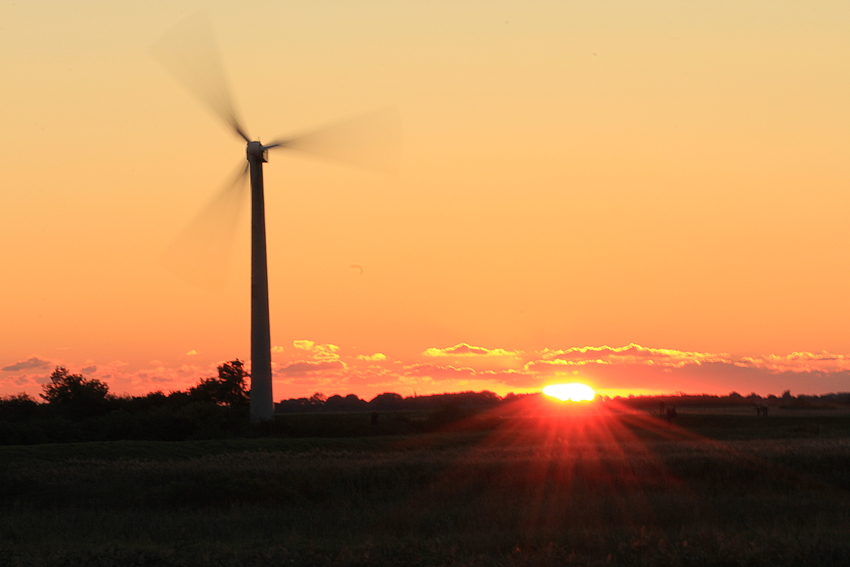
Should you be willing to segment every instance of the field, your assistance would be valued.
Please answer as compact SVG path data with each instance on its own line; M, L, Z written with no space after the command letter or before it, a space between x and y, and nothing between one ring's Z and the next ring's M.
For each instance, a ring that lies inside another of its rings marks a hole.
M526 407L477 416L439 432L335 438L267 438L185 442L124 442L0 447L0 565L211 565L411 565L504 566L523 565L850 565L850 415L844 410L778 411L767 417L732 410L691 408L670 425L650 414L595 406L547 408ZM364 416L303 416L312 420L370 420Z

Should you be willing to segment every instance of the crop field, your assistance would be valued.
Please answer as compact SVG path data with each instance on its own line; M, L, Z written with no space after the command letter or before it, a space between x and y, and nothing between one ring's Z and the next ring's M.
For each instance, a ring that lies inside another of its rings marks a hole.
M688 410L671 425L651 414L589 405L573 408L521 408L473 416L436 433L380 434L338 438L267 438L180 442L122 442L0 447L0 566L196 565L451 566L645 565L662 566L741 565L850 565L850 415L842 410L775 413L768 417L735 412ZM327 415L308 418L335 420L341 416Z

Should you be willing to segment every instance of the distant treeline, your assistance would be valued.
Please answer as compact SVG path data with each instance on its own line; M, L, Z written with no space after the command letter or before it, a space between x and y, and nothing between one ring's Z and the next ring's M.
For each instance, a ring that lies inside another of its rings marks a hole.
M464 409L488 409L520 397L512 394L503 398L490 391L466 392L404 397L396 393L381 393L369 401L364 400L353 394L344 396L334 395L328 397L321 393L315 393L309 398L297 398L287 399L275 404L275 413L340 412L363 411L424 411L441 409L448 406Z
M730 406L763 406L783 409L806 408L823 408L845 406L850 405L850 393L830 393L822 395L808 395L802 394L795 396L787 389L779 397L773 394L763 397L754 393L744 396L736 392L732 392L725 396L703 394L695 395L681 393L674 395L640 396L617 397L613 400L634 409L646 409L650 410L656 408L661 404L668 406L691 407Z
M277 414L326 412L381 411L426 411L452 407L460 409L489 409L505 403L513 402L529 396L538 396L542 394L518 394L510 393L503 397L489 391L473 392L466 392L404 397L396 393L383 393L368 401L353 394L327 396L321 393L316 393L309 397L287 399L275 404L275 410ZM850 393L832 393L821 395L802 395L794 396L787 390L779 396L771 395L763 397L753 393L746 396L733 392L725 396L704 394L687 394L616 397L601 397L603 401L613 402L635 409L655 409L661 404L668 406L693 407L764 405L779 408L824 407L850 405Z
M188 390L165 393L158 391L142 396L114 396L104 382L74 374L62 367L56 367L38 400L26 394L0 397L0 445L90 441L133 440L182 440L264 436L352 436L433 431L479 413L526 399L540 398L542 394L511 394L501 397L491 391L451 393L404 397L396 393L383 393L367 401L353 394L327 396L318 392L307 398L287 399L275 404L277 420L261 424L249 424L249 376L242 362L238 359L218 366L218 376L203 379ZM656 411L661 407L750 405L764 411L765 407L785 408L834 407L850 405L850 393L832 393L819 396L793 395L788 390L779 396L740 395L734 391L726 396L696 395L605 397L597 401L645 411ZM315 414L301 418L294 414Z

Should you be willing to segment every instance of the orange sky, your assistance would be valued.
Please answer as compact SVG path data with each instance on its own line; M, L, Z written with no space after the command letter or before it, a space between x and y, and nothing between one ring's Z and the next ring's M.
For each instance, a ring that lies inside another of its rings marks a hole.
M850 390L848 320L850 168L849 4L829 2L404 2L52 2L0 3L0 63L3 67L0 220L4 274L0 282L0 395L38 391L56 364L105 380L115 394L181 389L212 373L220 361L249 357L248 219L238 229L232 264L205 272L228 277L218 293L195 287L161 266L158 258L242 163L244 145L150 57L149 48L178 21L205 8L215 31L235 101L250 134L266 141L388 105L398 108L403 134L398 175L382 175L293 154L272 154L265 170L276 399L312 394L424 393L461 390L528 391L558 380L585 381L606 391L813 393ZM185 258L194 271L212 268L201 258Z

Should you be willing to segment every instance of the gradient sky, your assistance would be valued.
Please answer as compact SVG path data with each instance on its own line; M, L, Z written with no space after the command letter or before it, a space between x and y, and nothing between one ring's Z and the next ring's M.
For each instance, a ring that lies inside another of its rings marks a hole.
M705 2L487 1L137 2L0 1L0 172L0 238L4 270L0 283L0 395L38 391L56 365L106 381L115 394L182 389L215 372L216 363L249 356L248 223L240 225L233 262L206 267L229 277L218 293L196 287L161 266L160 256L243 162L245 146L153 59L149 49L172 25L204 9L210 17L240 114L251 135L267 141L391 104L399 109L403 137L398 175L385 175L291 154L272 154L265 170L275 399L323 393L371 397L386 390L406 395L460 390L531 391L557 381L584 381L605 392L804 393L850 392L850 221L850 4L842 2Z

